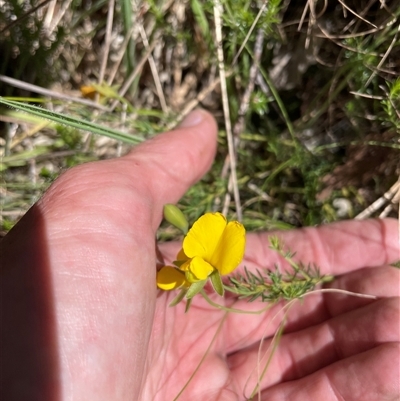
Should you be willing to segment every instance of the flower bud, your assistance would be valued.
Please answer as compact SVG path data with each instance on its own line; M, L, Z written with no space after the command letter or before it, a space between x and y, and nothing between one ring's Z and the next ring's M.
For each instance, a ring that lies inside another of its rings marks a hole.
M185 234L187 233L189 224L186 218L182 212L176 205L170 204L166 204L163 211L165 220L167 221L174 226L179 229Z

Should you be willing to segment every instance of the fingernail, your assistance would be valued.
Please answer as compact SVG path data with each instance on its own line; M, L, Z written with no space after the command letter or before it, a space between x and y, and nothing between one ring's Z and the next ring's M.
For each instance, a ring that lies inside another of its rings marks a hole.
M200 110L194 110L188 115L186 117L179 125L179 128L183 128L190 127L200 124L204 117L203 114L204 113Z

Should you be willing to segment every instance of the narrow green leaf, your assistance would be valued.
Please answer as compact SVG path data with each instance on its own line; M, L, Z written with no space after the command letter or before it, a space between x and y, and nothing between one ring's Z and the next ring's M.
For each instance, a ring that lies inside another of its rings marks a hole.
M189 299L191 299L202 290L205 285L207 281L208 280L204 280L193 283L191 286L190 286L186 294L186 298Z
M169 305L169 307L171 307L175 306L182 301L182 300L186 294L187 290L188 289L184 288L182 289L181 289L178 295L173 299Z
M7 100L3 97L0 97L0 103L12 108L23 111L30 114L62 124L108 137L128 143L136 144L142 142L143 138L112 129L92 122L82 120L75 117L64 115L60 113L47 110L41 107L36 106L15 101Z
M211 274L210 277L212 285L214 289L218 295L223 296L224 294L224 288L219 271L215 269Z
M192 298L191 298L187 300L185 309L185 313L187 313L189 310L192 302Z
M209 40L210 34L210 30L207 18L204 12L203 8L203 4L197 0L191 0L191 6L193 14L197 23L200 28L204 38Z

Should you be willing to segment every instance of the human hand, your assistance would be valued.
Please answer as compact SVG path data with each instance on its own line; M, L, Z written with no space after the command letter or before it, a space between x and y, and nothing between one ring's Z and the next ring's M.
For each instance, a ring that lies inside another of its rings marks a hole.
M87 164L70 170L57 180L43 198L35 205L2 242L2 328L2 391L6 400L108 400L172 400L195 370L219 327L223 314L196 297L188 314L183 313L183 305L168 309L173 293L157 293L155 286L155 233L162 217L162 206L166 203L175 203L190 186L203 175L211 163L215 150L216 126L205 112L196 112L191 118L202 116L203 122L158 137L138 147L128 156L115 160ZM284 233L284 241L305 262L312 260L320 265L324 273L346 274L334 284L347 289L373 293L384 289L383 299L374 302L350 298L342 301L324 296L312 296L293 309L288 321L288 334L283 336L271 368L261 385L267 399L277 399L299 389L298 399L321 399L314 391L326 391L330 383L340 391L353 388L348 368L353 360L361 366L353 373L365 378L365 392L373 385L369 375L379 376L380 394L391 395L396 389L393 383L398 353L387 354L399 341L395 328L397 312L393 316L393 297L398 295L398 271L384 265L398 257L395 222L348 222L322 228ZM241 396L247 375L254 367L258 341L265 335L269 337L277 326L272 324L265 328L276 308L262 315L250 316L230 314L196 374L180 399L235 400ZM270 266L274 256L268 250L265 235L249 234L245 264L250 268ZM325 355L323 351L335 344L342 350L351 337L355 351L353 355ZM166 260L173 259L178 244L161 244L161 252ZM259 305L228 299L229 305L245 309L258 309ZM343 327L342 336L333 343L328 328ZM357 348L352 336L363 333L359 343L367 349ZM307 389L305 380L322 383L319 387ZM376 331L365 333L365 326L375 324ZM351 313L361 313L359 327ZM319 340L318 347L312 348L316 336ZM309 337L303 330L310 326Z
M215 122L207 112L196 111L175 131L159 136L138 146L128 155L118 159L85 164L71 169L58 178L39 202L32 207L1 243L2 274L0 282L2 327L1 338L1 399L12 401L105 400L110 401L137 400L145 377L148 344L153 322L156 299L156 231L162 219L162 210L165 203L176 203L191 185L203 176L211 164L215 153L217 129Z
M396 220L347 221L314 228L308 228L280 233L248 234L244 264L250 270L272 268L276 263L283 271L287 265L277 253L269 249L268 235L277 234L286 247L296 252L296 259L306 263L314 263L321 268L321 274L333 274L339 277L327 287L376 296L375 300L334 293L318 293L307 296L292 307L286 318L285 330L265 375L262 379L256 378L266 364L265 355L283 318L282 303L259 315L229 314L223 324L222 329L196 375L183 394L182 400L246 400L258 383L260 387L261 400L320 401L370 401L398 399L400 392L399 384L400 354L399 310L400 270L388 265L399 258L399 242ZM159 388L159 400L173 399L197 365L219 327L223 313L214 309L204 302L194 303L187 315L177 308L167 309L168 295L164 294L158 299L155 322L163 322L162 327L153 332L152 345L156 346L160 337L168 340L168 347L157 348L156 356L150 365L160 368L154 376ZM249 303L245 300L233 300L229 296L225 301L232 308L250 311L259 310L264 306L259 302ZM171 261L174 257L179 245L161 244L162 253ZM163 399L162 393L171 395Z

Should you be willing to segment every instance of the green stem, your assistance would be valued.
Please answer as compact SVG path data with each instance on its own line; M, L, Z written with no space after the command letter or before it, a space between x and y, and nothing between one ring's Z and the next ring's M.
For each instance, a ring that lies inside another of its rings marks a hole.
M270 308L270 305L267 306L260 310L256 311L247 311L239 309L234 308L230 308L216 303L210 299L204 290L203 290L199 292L207 302L208 303L212 306L224 311L229 312L241 314L260 314L266 311Z
M183 387L174 399L173 401L175 401L179 398L190 383L193 378L200 368L209 352L216 339L222 328L223 324L225 320L228 315L228 313L227 312L223 318L222 318L220 323L215 334L212 339L206 351L202 357L199 363Z

